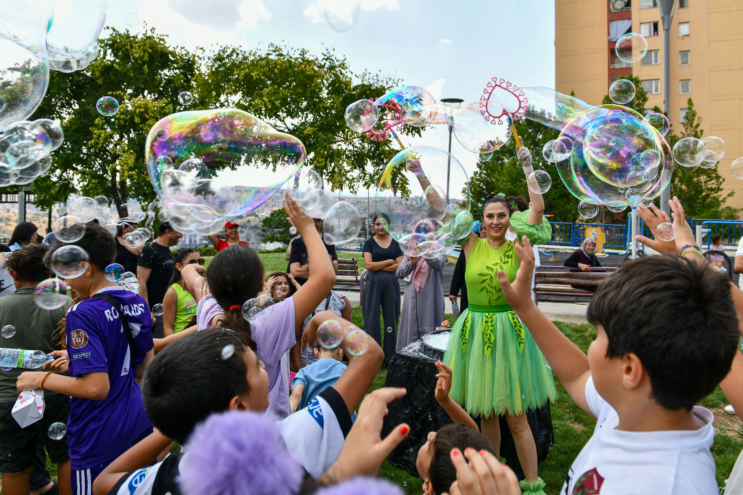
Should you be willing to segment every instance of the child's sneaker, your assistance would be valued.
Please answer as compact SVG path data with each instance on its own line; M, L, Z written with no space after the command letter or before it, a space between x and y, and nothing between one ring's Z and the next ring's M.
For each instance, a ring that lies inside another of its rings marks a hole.
M725 412L732 415L735 415L736 413L732 405L726 405L724 409Z

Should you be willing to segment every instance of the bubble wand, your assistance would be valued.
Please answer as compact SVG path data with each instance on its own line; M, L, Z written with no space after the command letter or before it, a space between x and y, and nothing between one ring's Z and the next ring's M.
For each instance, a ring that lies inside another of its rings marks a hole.
M526 107L528 100L523 90L510 82L502 78L494 77L488 83L481 96L480 102L481 112L490 123L494 125L501 124L501 119L506 116L518 150L524 145L523 144L515 128L514 121L524 117L526 112ZM488 104L491 97L496 89L504 91L510 95L508 99L511 100L510 96L513 96L518 102L518 107L508 109L504 106L502 112L498 115L494 115L490 113L490 108Z

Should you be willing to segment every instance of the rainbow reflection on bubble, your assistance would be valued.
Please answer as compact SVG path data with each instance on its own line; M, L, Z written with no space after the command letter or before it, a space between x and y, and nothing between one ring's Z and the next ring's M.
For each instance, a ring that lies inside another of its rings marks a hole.
M436 100L426 89L415 86L404 86L390 91L375 101L375 105L379 108L382 120L395 120L401 116L404 123L410 125L418 127L424 126L430 124L436 117L439 109L436 105ZM403 111L402 115L398 116L392 115L396 112L386 111L384 105L390 105L394 103L398 105Z
M214 229L227 218L243 215L263 205L290 178L300 170L306 158L305 147L298 138L281 132L247 112L235 109L219 109L176 113L160 120L149 132L146 143L146 160L148 172L155 190L170 214L180 218L179 227L202 233ZM169 160L172 166L158 168L157 164Z

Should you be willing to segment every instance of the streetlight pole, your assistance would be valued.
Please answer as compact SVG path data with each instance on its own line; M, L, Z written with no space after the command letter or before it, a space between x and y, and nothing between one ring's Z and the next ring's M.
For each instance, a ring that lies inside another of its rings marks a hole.
M448 115L448 129L449 133L448 152L449 154L447 158L447 175L446 196L447 206L449 202L450 174L451 152L452 139L453 127L453 122L452 115ZM457 98L445 98L440 101L448 105L450 114L452 113L453 105L456 104L458 109L464 100Z
M670 121L670 31L675 8L676 0L658 0L658 4L660 12L664 36L664 45L663 72L664 78L663 82L664 112ZM668 202L670 199L671 187L670 180L668 185L661 193L661 209L670 216L670 208Z

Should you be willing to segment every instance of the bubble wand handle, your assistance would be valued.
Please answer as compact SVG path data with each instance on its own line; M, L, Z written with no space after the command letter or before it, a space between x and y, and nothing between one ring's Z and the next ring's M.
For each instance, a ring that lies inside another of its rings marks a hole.
M403 150L406 149L406 148L399 138L395 131L391 129L390 130L390 131L395 139Z
M520 137L519 137L514 124L513 120L510 116L509 119L509 124L517 147L517 150L522 148L522 143Z

